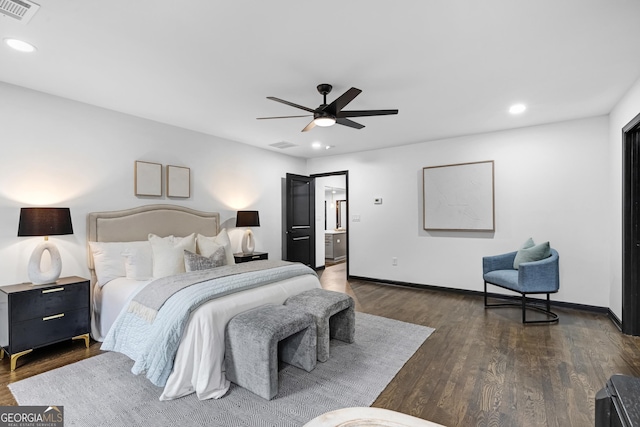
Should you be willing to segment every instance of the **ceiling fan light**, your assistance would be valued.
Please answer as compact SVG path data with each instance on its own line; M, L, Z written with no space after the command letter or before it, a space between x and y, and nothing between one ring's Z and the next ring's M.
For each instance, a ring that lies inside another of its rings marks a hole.
M319 117L314 119L314 121L317 126L324 127L328 127L333 125L336 123L336 119L331 117Z

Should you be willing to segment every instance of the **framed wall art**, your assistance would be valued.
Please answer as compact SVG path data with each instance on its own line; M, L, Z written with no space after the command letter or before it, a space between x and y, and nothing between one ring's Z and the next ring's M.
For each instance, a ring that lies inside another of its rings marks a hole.
M494 198L494 161L489 161L476 162L427 167L423 167L423 229L428 230L453 231L495 231Z
M162 196L162 164L140 161L135 161L134 170L134 192L136 196L154 196L158 197Z
M190 168L170 165L168 164L166 173L167 193L167 197L184 198L190 198Z

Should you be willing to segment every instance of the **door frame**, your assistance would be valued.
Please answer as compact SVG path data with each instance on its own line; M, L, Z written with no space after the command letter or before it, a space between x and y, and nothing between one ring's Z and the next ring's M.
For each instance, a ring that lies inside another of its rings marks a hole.
M350 209L349 196L349 170L344 170L340 171L329 172L313 174L308 175L313 178L330 177L328 176L345 175L345 191L347 203L347 214L346 212L347 221L348 223L350 217L349 213ZM348 280L350 276L349 259L350 261L350 225L348 225L346 229L346 262L345 260L346 268L346 276Z
M640 189L640 113L622 129L623 156L622 167L622 332L629 335L640 336L640 261L640 248L638 244L640 236Z

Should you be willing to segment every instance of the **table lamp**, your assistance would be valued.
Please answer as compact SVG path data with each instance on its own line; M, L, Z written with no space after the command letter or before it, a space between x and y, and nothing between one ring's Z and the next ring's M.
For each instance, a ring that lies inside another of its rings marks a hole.
M60 275L62 267L60 254L56 246L48 240L48 236L73 234L73 230L71 220L69 208L49 208L38 207L34 208L21 208L20 214L18 234L19 237L35 236L44 236L44 242L40 243L34 250L30 258L28 266L28 272L29 280L34 284L46 284L56 282ZM49 271L42 271L41 266L41 261L44 251L48 251L51 259L51 265Z
M236 221L236 227L260 227L259 216L258 211L238 211ZM246 228L242 241L242 252L245 254L251 254L254 252L255 244L253 234L250 228Z

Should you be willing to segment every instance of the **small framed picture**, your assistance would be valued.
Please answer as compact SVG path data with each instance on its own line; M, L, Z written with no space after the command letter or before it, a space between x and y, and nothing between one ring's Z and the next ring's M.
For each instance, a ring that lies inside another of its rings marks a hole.
M134 174L134 192L136 196L154 196L158 197L162 196L162 164L140 161L135 161Z
M182 167L170 165L167 165L166 175L167 195L168 197L183 198L190 198L190 169L186 167Z

